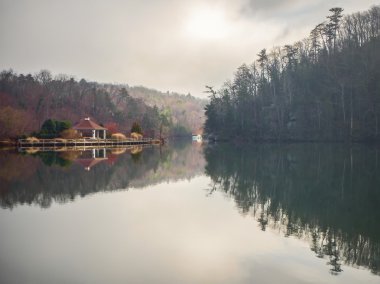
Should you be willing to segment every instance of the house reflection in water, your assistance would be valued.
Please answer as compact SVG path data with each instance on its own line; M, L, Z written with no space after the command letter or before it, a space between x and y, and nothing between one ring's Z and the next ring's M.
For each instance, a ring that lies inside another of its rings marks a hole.
M200 142L198 143L202 142L202 135L200 134L193 134L192 137L192 141L195 142Z
M76 162L84 167L85 170L88 171L97 164L102 162L108 160L107 156L107 152L105 148L101 148L103 149L94 149L87 151L82 152L82 154L74 161Z

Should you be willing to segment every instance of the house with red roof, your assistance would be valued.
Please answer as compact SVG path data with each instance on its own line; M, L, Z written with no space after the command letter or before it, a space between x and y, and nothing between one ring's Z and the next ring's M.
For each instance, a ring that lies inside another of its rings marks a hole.
M73 126L73 129L78 130L76 131L80 132L83 137L94 138L106 139L106 133L107 129L99 125L93 121L88 117L87 118L81 119L79 123Z

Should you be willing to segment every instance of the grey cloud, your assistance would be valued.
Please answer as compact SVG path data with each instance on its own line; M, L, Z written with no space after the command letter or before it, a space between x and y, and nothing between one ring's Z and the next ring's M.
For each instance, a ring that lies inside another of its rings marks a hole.
M295 4L300 2L300 0L285 0L287 1L279 0L245 0L242 4L241 12L244 14L249 15L254 15L259 13L272 12L278 11L280 9L284 9L284 8L288 9L291 7Z

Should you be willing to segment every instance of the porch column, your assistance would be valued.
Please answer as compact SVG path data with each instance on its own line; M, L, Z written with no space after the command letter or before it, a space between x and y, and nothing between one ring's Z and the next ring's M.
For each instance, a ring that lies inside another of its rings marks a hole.
M92 130L92 138L96 138L96 130Z

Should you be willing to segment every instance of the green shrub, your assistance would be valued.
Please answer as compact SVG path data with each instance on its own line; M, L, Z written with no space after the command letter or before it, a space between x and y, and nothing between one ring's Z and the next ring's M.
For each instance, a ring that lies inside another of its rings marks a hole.
M54 138L58 137L60 133L64 131L65 130L70 129L72 125L70 121L61 121L52 119L48 119L43 123L40 131L37 136L40 138L46 138L44 139Z

